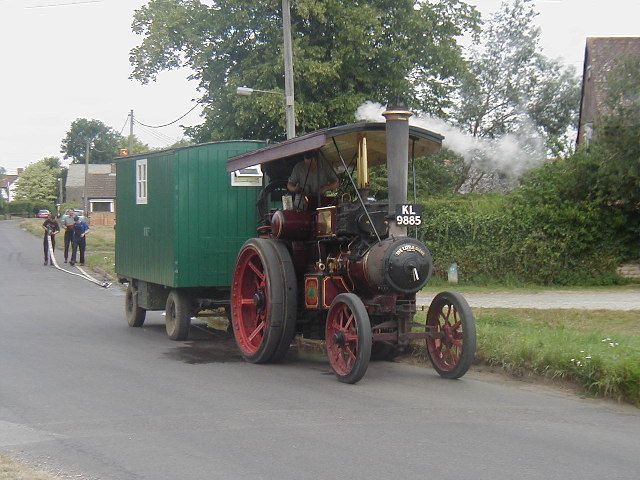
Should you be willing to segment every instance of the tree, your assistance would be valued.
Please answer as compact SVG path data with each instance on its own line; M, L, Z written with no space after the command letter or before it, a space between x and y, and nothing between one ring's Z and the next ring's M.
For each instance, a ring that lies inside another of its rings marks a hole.
M401 95L409 107L438 114L450 106L450 94L456 86L465 67L457 37L476 28L479 18L476 9L459 0L433 3L415 0L297 0L292 6L294 64L297 129L301 132L353 121L356 108L366 100L386 102ZM279 0L220 0L209 6L198 0L153 0L135 12L132 28L136 34L143 36L142 43L131 51L132 77L144 83L155 79L160 71L188 67L193 72L189 77L198 81L204 107L205 124L185 131L197 141L231 138L284 138L284 104L282 96L265 94L242 99L235 94L236 87L245 85L266 90L283 91L282 23Z
M111 163L113 158L117 156L119 146L122 136L112 128L97 120L90 120L83 118L78 118L72 124L61 144L61 153L63 153L65 159L71 158L73 163L83 163L85 160L87 139L91 142L90 163Z
M572 67L565 67L555 60L548 59L542 54L539 42L540 30L533 23L536 14L533 4L528 0L503 1L499 11L492 16L480 36L480 43L470 48L469 73L464 80L459 91L459 103L453 115L458 125L474 137L496 138L509 133L520 134L522 138L539 136L546 143L547 153L555 155L568 152L567 129L576 125L580 93L578 79ZM459 182L459 186L466 181L472 167L486 168L481 155L475 158L468 159ZM523 148L534 148L526 140Z
M39 161L26 167L21 176L16 189L15 200L23 200L38 201L50 203L55 203L57 196L57 180L61 173L61 168L52 168L52 157L47 157Z
M60 170L62 168L60 160L60 158L55 156L50 156L48 157L44 157L41 161L51 168L52 169L56 170Z

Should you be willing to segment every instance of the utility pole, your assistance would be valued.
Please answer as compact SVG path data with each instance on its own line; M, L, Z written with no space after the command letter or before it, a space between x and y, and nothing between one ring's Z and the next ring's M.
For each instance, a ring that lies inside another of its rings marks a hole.
M290 4L290 0L282 0L283 31L284 41L284 57L285 79L285 102L286 124L287 140L296 137L295 126L294 90L293 71L292 44L291 29Z
M134 112L132 108L130 111L130 130L128 142L128 147L129 153L127 154L131 155L134 153L132 152L133 146L133 134L134 116Z
M58 179L59 193L59 204L60 206L63 202L63 197L62 180L63 180L62 177L59 177Z
M88 215L88 209L87 188L88 170L90 151L90 147L91 139L87 138L86 141L85 165L84 179L83 196L83 200L84 206L83 204L84 214L86 218Z

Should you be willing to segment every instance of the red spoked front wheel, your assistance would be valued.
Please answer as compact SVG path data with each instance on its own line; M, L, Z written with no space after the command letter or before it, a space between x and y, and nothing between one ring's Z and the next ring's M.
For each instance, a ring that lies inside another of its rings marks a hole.
M341 382L353 384L357 382L363 377L367 370L371 354L372 339L370 321L365 307L359 297L351 293L344 293L336 296L331 305L327 318L325 332L326 347L330 365L337 377Z
M460 294L452 292L440 292L432 301L427 314L426 328L429 335L426 342L429 357L436 371L443 377L453 379L461 377L466 373L474 358L476 349L476 334L475 321L472 311L465 299Z

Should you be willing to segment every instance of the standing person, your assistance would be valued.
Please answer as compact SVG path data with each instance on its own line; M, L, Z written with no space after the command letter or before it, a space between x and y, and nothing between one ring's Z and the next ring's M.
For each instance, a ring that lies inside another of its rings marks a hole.
M89 230L88 226L77 214L74 218L72 247L72 257L69 263L73 266L76 262L76 255L78 248L80 251L80 265L84 267L85 260L86 236Z
M56 220L55 219L54 214L50 213L42 225L44 232L43 244L44 250L44 265L53 265L53 259L49 257L49 239L51 239L51 243L52 251L56 250L55 249L55 235L59 232L60 228Z
M60 218L61 225L64 230L64 263L67 263L69 255L69 248L72 241L73 235L74 219L75 213L73 209L67 209L64 215Z

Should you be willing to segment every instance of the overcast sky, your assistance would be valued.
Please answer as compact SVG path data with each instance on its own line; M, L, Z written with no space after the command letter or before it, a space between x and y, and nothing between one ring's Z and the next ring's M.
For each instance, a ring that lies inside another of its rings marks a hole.
M194 83L186 81L187 71L163 72L156 83L146 85L130 80L129 50L140 42L140 38L132 34L130 28L133 11L147 2L143 0L88 0L94 3L38 8L42 6L76 2L82 0L0 0L0 50L2 54L2 66L0 70L0 164L11 173L46 156L59 156L60 144L72 121L79 117L99 119L120 132L130 109L134 109L137 120L152 125L166 123L180 116L193 105L192 99L198 97ZM640 35L640 0L537 0L538 23L542 30L542 45L547 56L560 57L581 71L586 36ZM157 130L144 130L136 126L135 132L141 140L153 146L164 146L180 138L182 130L175 125ZM485 16L496 10L501 0L470 0ZM200 124L199 108L178 123L184 125Z

